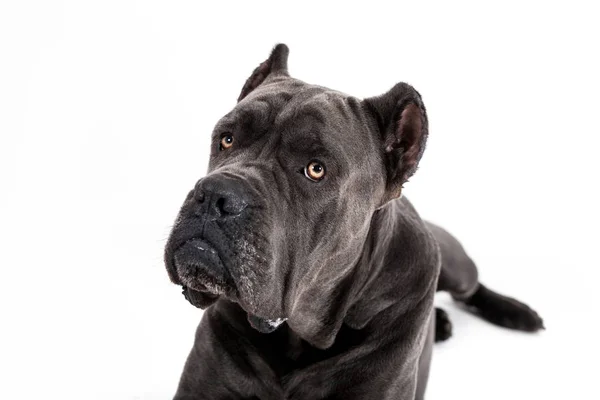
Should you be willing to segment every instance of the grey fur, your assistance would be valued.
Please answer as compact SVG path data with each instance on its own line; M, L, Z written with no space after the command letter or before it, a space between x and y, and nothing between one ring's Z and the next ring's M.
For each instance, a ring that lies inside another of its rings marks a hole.
M364 100L289 77L286 45L277 45L270 58L259 66L245 84L238 105L215 126L208 175L201 179L185 201L166 248L165 258L171 281L183 285L187 300L205 309L175 399L422 399L425 391L435 327L433 300L436 290L447 290L458 300L467 302L484 287L478 283L476 267L456 240L441 228L423 221L408 200L400 196L402 185L415 170L427 140L427 117L420 95L407 84L395 85L386 95ZM524 304L499 301L495 303L478 302L470 305L492 314L510 309L515 328L524 329L515 322L539 329L542 320ZM313 183L305 177L301 168L314 158L326 165L325 179ZM230 150L218 150L223 135L232 135L235 141Z

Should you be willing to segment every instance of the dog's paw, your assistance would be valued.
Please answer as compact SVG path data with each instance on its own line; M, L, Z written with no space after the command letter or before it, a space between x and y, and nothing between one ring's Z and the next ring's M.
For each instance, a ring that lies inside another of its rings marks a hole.
M440 308L435 308L435 342L440 342L446 340L452 336L452 324L446 311Z
M503 302L497 303L495 309L489 309L484 312L480 311L485 318L489 321L498 325L512 329L530 332L535 332L545 328L542 318L531 308L527 305L511 298L507 298Z
M545 329L543 319L529 306L517 300L494 292L481 285L478 291L469 299L464 303L474 312L490 322L497 325L512 329L529 332L534 332Z

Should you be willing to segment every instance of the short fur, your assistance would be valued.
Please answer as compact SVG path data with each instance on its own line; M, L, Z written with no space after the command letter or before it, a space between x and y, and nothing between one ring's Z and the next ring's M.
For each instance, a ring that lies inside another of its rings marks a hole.
M171 281L184 287L184 295L193 305L206 308L174 399L423 399L434 340L446 340L453 329L445 311L433 307L435 290L446 290L468 309L499 325L531 332L543 327L541 318L526 305L493 292L479 283L476 267L456 239L442 229L421 219L408 200L401 196L402 186L416 170L428 137L427 114L419 92L402 82L381 96L362 100L290 77L287 68L288 47L280 44L246 81L236 107L216 125L213 135L209 170L185 200L166 247L165 260ZM314 159L323 165L327 174L320 182L307 179L303 168ZM234 142L230 148L222 149L223 137Z

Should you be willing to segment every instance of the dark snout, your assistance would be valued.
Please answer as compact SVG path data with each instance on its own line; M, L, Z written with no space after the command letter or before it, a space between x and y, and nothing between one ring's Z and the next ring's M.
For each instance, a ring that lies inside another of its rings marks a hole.
M251 191L243 180L231 174L213 173L197 182L185 201L167 244L165 252L165 259L168 271L172 281L197 291L214 295L227 295L235 298L237 292L235 283L231 273L229 260L233 257L232 244L246 218L246 211L251 203Z
M216 218L234 217L240 215L248 205L250 201L250 194L248 188L239 179L228 176L224 174L212 174L198 181L193 191L193 200L196 204L196 212L200 214L206 214Z

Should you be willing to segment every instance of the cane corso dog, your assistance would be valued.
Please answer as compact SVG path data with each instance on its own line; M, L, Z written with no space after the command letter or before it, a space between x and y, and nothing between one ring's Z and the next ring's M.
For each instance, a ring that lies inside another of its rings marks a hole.
M230 400L333 399L423 399L434 341L447 339L452 332L447 313L433 306L435 291L447 291L463 307L502 327L532 332L543 328L542 319L527 305L489 290L478 281L477 268L457 240L442 228L422 220L409 201L402 194L403 186L416 170L428 138L428 119L421 95L407 83L398 83L383 95L362 99L290 77L287 66L288 47L280 43L246 80L235 108L217 123L212 136L208 172L186 196L165 249L166 267L171 281L183 287L184 298L204 311L174 399Z

